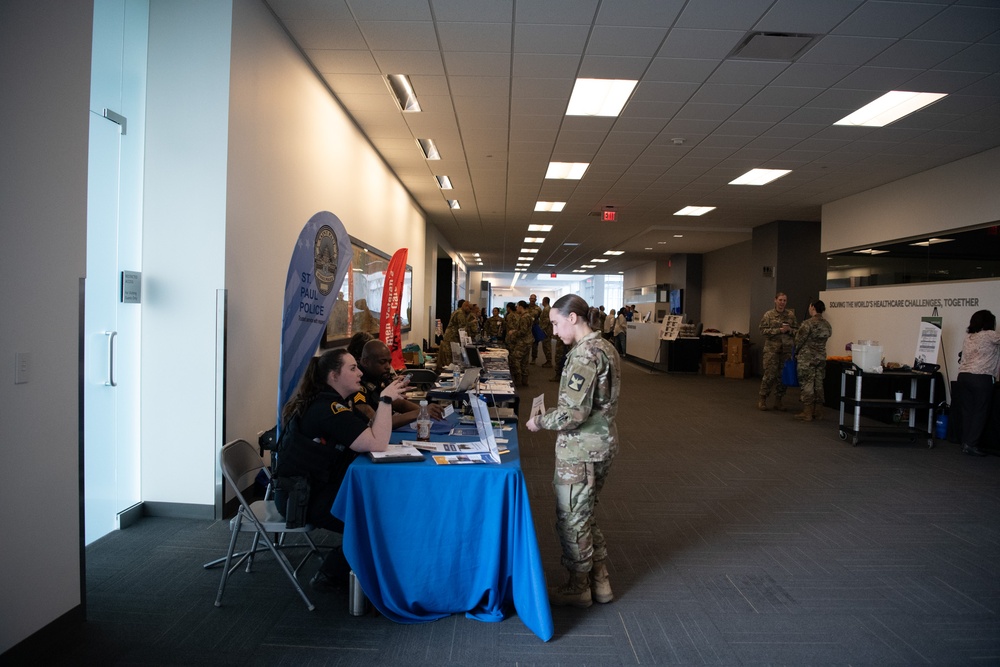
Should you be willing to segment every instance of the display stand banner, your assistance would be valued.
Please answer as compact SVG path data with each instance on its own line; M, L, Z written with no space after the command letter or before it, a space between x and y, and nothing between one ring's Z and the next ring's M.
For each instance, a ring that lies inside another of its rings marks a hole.
M311 358L315 355L327 324L332 307L352 261L351 240L338 217L327 211L321 211L310 218L300 233L293 250L286 279L282 320L278 397L278 424L280 429L282 408L291 397Z
M392 367L398 371L405 368L401 345L400 319L399 314L406 269L406 263L408 252L405 247L396 251L389 262L383 284L381 309L380 338L390 349L392 360Z
M935 316L921 317L920 326L915 357L915 365L923 363L936 364L938 359L942 332L943 318Z

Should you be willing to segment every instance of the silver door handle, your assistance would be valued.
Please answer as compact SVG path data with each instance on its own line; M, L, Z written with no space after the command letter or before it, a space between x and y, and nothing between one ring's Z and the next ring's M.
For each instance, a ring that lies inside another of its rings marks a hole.
M108 338L108 366L107 379L104 385L109 386L116 387L117 383L115 375L115 357L116 347L115 343L117 335L117 331L106 331L105 334Z

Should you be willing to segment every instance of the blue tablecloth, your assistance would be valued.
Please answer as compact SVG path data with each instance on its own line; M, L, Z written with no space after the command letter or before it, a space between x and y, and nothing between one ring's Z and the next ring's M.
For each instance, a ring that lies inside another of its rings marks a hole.
M386 617L401 623L427 622L460 612L483 621L501 621L515 610L522 622L545 642L554 635L551 614L526 485L519 465L516 430L507 431L509 454L503 455L501 465L480 464L437 466L427 454L425 462L374 464L364 455L351 464L331 512L345 522L344 552L369 600ZM405 429L393 434L393 442L414 437ZM434 441L471 439L435 436Z

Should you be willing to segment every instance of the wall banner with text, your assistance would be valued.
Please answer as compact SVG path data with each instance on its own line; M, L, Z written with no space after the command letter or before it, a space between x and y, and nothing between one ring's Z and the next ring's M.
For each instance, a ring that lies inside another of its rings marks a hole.
M388 265L383 285L381 311L380 338L389 347L392 357L392 365L394 369L399 370L405 368L405 362L403 358L401 346L401 334L400 311L408 251L405 247L395 252Z
M301 231L293 249L286 279L282 320L278 397L278 421L280 433L281 411L294 392L310 360L316 353L328 321L331 309L351 264L352 252L350 238L338 217L326 210L312 216Z

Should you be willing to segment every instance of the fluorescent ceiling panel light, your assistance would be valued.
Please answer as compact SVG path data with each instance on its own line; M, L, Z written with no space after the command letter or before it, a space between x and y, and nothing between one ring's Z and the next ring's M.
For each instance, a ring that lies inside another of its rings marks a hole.
M539 224L528 224L528 232L548 232L552 230L553 225Z
M606 251L602 254L606 255L615 256L621 255L625 252L623 251L609 250L610 251Z
M667 244L667 241L661 241L657 243L662 245L664 244Z
M446 201L448 202L448 204L451 209L459 209L461 208L460 204L458 200L450 199Z
M687 206L674 213L674 215L681 216L701 216L715 209L717 207L705 206Z
M476 252L478 253L473 253L473 257L479 257L481 256L480 253Z
M521 248L520 251L522 253L535 253L539 252L539 248Z
M532 261L536 258L532 257L529 257L521 256L519 258L518 256L518 261Z
M912 243L908 245L914 246L918 246L925 247L936 244L949 242L954 241L954 239L948 238L931 238L926 241Z
M589 163L576 163L550 162L545 177L547 179L558 179L577 180L581 179L589 166Z
M573 247L578 246L581 244L574 242L566 242L562 245L564 246Z
M432 139L417 139L418 146L419 146L426 160L440 160L441 157L436 145Z
M593 258L589 261L593 262L602 263L609 261L608 259L604 258Z
M871 255L884 254L890 252L886 250L868 249L861 250L855 251L854 250L854 254L866 254Z
M386 77L387 84L395 100L401 111L406 112L420 112L421 108L409 80L407 76L402 74L393 74Z
M435 176L436 179L439 185L439 188L444 190L453 189L452 183L447 175L441 176Z
M883 127L943 98L947 94L937 93L924 93L901 91L891 91L833 124L838 125L877 127Z
M523 243L542 243L545 241L545 237L525 237Z
M585 273L587 272L581 269L575 269L577 270L572 270L572 273Z
M584 269L591 269L596 268L596 265L581 265L581 268Z
M683 238L683 234L676 234L672 236L675 238Z
M619 115L636 85L637 80L598 79L578 78L575 83L567 109L566 115L573 116L604 116L613 117Z
M539 212L561 212L564 208L566 202L555 202L537 201L534 208L534 211Z
M731 185L752 185L759 186L764 185L791 172L790 170L770 169L752 169L736 179L730 182Z

